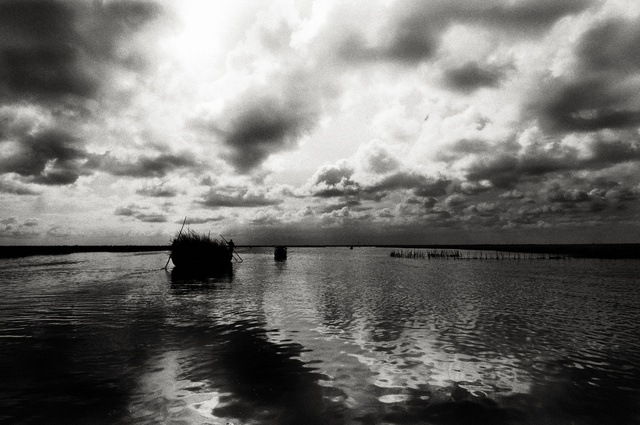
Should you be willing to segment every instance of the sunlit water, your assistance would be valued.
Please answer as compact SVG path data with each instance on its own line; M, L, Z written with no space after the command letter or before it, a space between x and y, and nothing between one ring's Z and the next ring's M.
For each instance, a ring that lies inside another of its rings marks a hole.
M232 276L193 278L164 272L167 253L96 253L0 260L0 422L9 424L546 424L627 424L640 423L640 296L638 292L639 260L463 260L390 258L388 249L363 248L290 248L287 262L274 262L271 251L243 251L244 262L235 264Z

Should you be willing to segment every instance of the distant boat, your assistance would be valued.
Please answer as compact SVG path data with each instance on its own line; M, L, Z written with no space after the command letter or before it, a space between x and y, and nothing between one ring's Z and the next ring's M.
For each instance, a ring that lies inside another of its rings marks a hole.
M287 259L287 247L285 246L276 246L274 250L274 257L275 261L283 261Z
M176 268L183 270L218 270L231 268L231 261L233 257L233 247L223 241L220 241L207 235L200 234L188 229L186 233L181 233L172 241L170 258Z

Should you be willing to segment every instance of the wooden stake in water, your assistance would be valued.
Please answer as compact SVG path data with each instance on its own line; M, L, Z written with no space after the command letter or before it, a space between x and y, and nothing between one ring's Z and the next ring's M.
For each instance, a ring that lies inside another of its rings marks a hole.
M182 226L179 232L178 238L178 240L181 235L183 229L185 225L187 217L185 216ZM171 259L171 254L170 254L166 264L165 265L164 269L166 270L168 266L169 262Z

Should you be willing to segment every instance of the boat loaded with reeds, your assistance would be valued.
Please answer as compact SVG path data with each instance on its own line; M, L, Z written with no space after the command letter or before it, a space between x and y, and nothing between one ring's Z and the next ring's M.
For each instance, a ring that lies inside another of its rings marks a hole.
M185 232L180 232L173 240L171 246L171 260L177 269L193 271L210 270L221 270L231 267L231 261L234 254L233 245L224 241L224 237L222 241L212 237L208 234L200 234L188 228Z

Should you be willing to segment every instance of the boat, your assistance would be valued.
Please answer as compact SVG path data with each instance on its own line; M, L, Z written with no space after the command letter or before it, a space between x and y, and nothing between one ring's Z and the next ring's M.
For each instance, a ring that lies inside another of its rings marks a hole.
M188 230L184 233L180 232L172 241L170 258L176 268L183 270L218 270L231 268L232 260L234 252L232 242L220 241L207 235L199 234L192 230Z
M283 261L287 259L287 247L285 246L276 246L274 250L274 257L275 261Z

